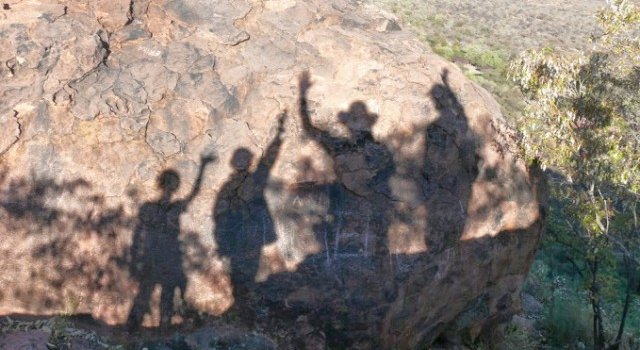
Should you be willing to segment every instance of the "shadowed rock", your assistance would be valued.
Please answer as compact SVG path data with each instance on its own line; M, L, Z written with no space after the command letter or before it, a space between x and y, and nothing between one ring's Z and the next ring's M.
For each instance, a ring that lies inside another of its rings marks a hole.
M471 337L512 315L519 307L519 291L532 261L544 222L541 177L518 157L512 132L506 127L497 104L488 93L396 25L395 19L371 6L348 0L200 1L133 1L128 3L91 0L87 6L53 1L11 2L10 9L0 11L0 254L0 314L87 314L115 328L125 324L146 327L187 325L220 317L274 334L285 332L283 347L386 348L422 348L440 338ZM162 189L159 200L156 177L170 169L180 176L179 186ZM214 168L202 172L200 156L214 152L220 157ZM294 111L285 122L277 121L284 111Z

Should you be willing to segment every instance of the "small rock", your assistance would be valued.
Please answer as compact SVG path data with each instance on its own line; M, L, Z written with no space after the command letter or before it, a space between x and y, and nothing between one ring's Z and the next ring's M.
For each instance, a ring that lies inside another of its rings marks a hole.
M211 328L203 328L189 334L185 337L185 341L187 345L194 349L199 349L203 350L216 349L220 340L220 336L215 329Z
M49 334L41 330L29 330L31 331L15 332L4 334L0 334L0 350L49 350L46 345L49 338Z
M514 315L510 323L514 325L514 326L530 335L534 335L536 332L535 324L535 320L525 318L525 317L518 315Z
M154 130L148 132L147 137L147 141L150 146L158 153L160 153L167 157L178 153L181 149L180 143L176 137L171 133L166 132L161 130Z
M522 296L522 305L524 312L528 315L540 315L544 309L544 305L534 297L532 295L524 293Z

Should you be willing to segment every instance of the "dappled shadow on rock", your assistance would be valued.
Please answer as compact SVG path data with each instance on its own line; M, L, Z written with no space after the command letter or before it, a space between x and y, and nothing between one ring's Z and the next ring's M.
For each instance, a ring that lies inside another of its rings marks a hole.
M306 136L318 144L329 155L335 182L320 184L329 204L328 211L322 221L315 225L315 233L325 244L324 248L329 266L335 260L349 257L380 258L388 255L387 231L393 216L393 196L389 181L396 171L392 153L385 144L374 138L372 130L378 118L376 114L370 112L363 101L356 101L351 103L348 110L339 112L336 117L337 121L347 129L346 135L335 135L312 124L306 96L312 84L308 72L304 72L299 78L299 106L300 122Z
M121 284L127 274L120 268L126 243L117 236L118 230L130 226L131 220L120 207L103 207L104 198L91 192L91 185L84 180L62 181L38 177L15 179L7 179L8 173L4 171L0 203L1 226L3 238L1 247L4 258L0 262L3 266L3 285L10 286L1 295L3 304L11 303L15 310L28 310L45 312L54 308L60 312L71 311L81 301L72 296L75 291L68 290L67 286L81 287L87 292L101 290L104 297L116 299L127 293ZM82 208L65 208L60 204L71 198L81 198ZM94 253L97 248L101 250L99 254ZM104 243L99 246L93 246L98 242Z
M244 300L248 299L248 294L254 286L255 277L259 269L261 251L263 247L276 241L276 233L273 220L265 197L265 191L268 183L271 170L281 150L282 142L283 124L287 116L286 111L278 117L278 126L276 135L267 146L262 157L258 160L256 170L250 170L253 160L253 154L246 148L239 148L234 151L231 161L232 173L222 186L217 196L212 215L216 224L213 236L216 241L218 254L228 262L230 279L233 290L234 307L242 308ZM253 317L248 313L239 311L244 316Z
M247 144L239 147L213 146L221 151L209 184L205 168L212 159L204 156L196 166L165 167L156 179L156 188L142 196L132 184L128 200L106 196L85 179L65 180L45 176L19 177L6 170L0 174L0 223L2 231L3 282L10 287L0 292L0 309L35 314L86 313L114 327L160 327L163 333L172 325L222 316L225 321L263 329L270 334L286 334L277 340L295 347L370 348L415 348L431 344L438 336L457 340L463 333L475 337L482 329L509 317L519 306L518 294L539 239L543 224L540 176L522 163L496 131L496 121L490 110L466 108L461 101L476 88L461 84L461 73L442 69L439 82L423 93L430 109L423 119L392 129L393 122L373 111L365 100L348 101L346 109L319 117L322 102L313 101L312 77L305 71L298 76L297 118L264 115L273 132L256 137L264 147ZM193 183L180 186L188 172Z
M429 91L439 115L422 126L422 151L412 158L393 157L384 142L375 140L370 130L377 117L369 113L363 102L354 102L348 110L337 114L338 119L364 123L360 130L347 126L346 136L336 136L313 125L308 107L307 92L311 85L307 73L300 76L300 119L307 136L327 153L336 180L324 182L311 159L301 157L298 170L300 178L291 186L278 188L279 204L272 214L278 222L290 223L279 232L280 238L291 250L309 252L290 267L273 273L259 283L252 283L251 297L235 301L254 314L253 320L264 327L280 323L282 328L300 321L310 333L319 334L327 346L369 348L399 344L408 347L426 346L442 335L457 340L464 334L476 335L483 328L506 320L519 306L519 290L538 243L544 219L539 213L538 195L543 191L539 174L526 175L526 167L509 156L499 140L487 145L492 125L468 126L468 118L449 80L447 71L442 72L442 83ZM263 260L264 265L286 266L286 262ZM409 142L398 135L394 141L401 145ZM306 335L301 333L294 341L302 344ZM488 113L484 121L491 122Z
M174 312L174 298L178 298L180 302L184 301L184 297L187 281L183 266L183 250L182 243L179 239L181 231L180 218L200 191L204 168L214 159L211 157L203 157L197 177L192 189L188 196L179 200L172 200L173 195L180 185L180 176L174 169L166 170L157 178L158 188L161 192L160 197L156 201L144 203L139 210L137 225L134 231L132 244L130 250L130 273L138 280L139 290L134 300L132 308L128 315L127 326L132 329L141 325L143 316L150 311L151 294L156 286L160 287L161 293L159 309L161 328L167 328L170 323L170 319Z
M143 315L148 318L144 326L168 326L175 311L185 316L184 294L187 282L186 271L202 268L207 249L193 235L180 229L180 216L199 192L203 167L213 159L205 157L197 180L188 196L180 200L171 200L173 193L179 185L180 177L176 171L167 170L158 177L160 199L142 204L138 210L129 210L122 205L112 206L104 196L95 192L86 180L63 181L35 176L29 179L13 178L5 170L0 177L0 218L3 241L0 247L5 258L0 261L5 272L2 277L4 286L10 286L0 294L1 310L9 309L13 313L53 315L62 313L72 315L85 313L107 322L106 326L126 323L131 330L143 326Z
M87 314L117 331L128 323L136 333L162 335L200 320L229 322L284 335L276 341L291 348L332 346L339 348L412 348L441 335L477 331L498 314L505 315L517 307L513 301L536 244L541 221L535 176L508 146L515 144L501 126L499 107L488 94L406 32L399 31L392 16L357 1L325 0L256 2L225 0L212 7L198 0L68 2L11 1L10 10L1 10L0 65L0 258L0 314ZM201 154L216 154L220 161L202 170ZM282 111L289 111L290 117L278 123Z

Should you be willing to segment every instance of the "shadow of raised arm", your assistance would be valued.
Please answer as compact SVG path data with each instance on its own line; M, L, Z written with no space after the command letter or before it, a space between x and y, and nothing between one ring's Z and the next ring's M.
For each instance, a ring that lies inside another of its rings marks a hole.
M216 156L211 154L201 155L201 161L199 171L196 180L190 193L184 200L185 206L188 206L193 199L197 196L201 189L202 182L204 170L208 164L217 160Z
M306 134L321 144L324 149L331 153L340 145L346 141L341 138L333 136L328 132L317 127L312 124L308 107L307 92L313 84L310 80L310 75L308 71L304 71L299 78L299 91L300 95L299 100L299 112L302 126Z
M278 127L276 135L269 145L267 147L263 155L259 161L258 166L255 172L256 181L261 182L265 182L269 175L269 174L279 155L282 143L282 134L284 131L284 122L288 116L287 110L286 110L278 116Z

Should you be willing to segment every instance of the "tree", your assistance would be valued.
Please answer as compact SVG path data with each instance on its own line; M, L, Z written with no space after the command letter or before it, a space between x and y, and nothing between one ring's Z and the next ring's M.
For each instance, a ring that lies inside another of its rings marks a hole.
M640 11L625 0L609 0L609 6L597 15L602 33L593 39L593 49L588 53L557 53L549 49L525 52L511 64L511 75L524 94L528 107L521 122L521 145L526 158L539 161L543 168L554 174L550 182L553 196L564 200L563 210L572 233L573 251L580 251L588 272L585 276L593 313L594 348L605 349L607 341L603 323L602 300L604 284L599 274L605 265L623 263L629 276L624 308L616 335L609 347L617 348L622 336L629 305L633 268L640 266L638 207L640 200Z

